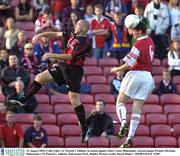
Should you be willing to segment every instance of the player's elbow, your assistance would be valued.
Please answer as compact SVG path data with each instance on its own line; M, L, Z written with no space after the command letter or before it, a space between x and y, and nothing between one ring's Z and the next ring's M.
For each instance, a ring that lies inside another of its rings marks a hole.
M73 59L73 56L70 54L67 55L67 60L69 61Z

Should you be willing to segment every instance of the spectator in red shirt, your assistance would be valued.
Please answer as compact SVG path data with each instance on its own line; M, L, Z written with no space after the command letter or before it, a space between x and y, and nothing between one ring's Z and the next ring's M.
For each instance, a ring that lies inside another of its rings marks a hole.
M2 136L1 145L3 147L18 147L22 148L23 146L24 141L23 132L20 124L17 124L15 121L15 114L12 112L11 111L7 111L6 115L6 119L7 123L1 127L1 131L2 135L1 138Z
M108 38L110 27L110 23L108 19L102 15L103 11L102 5L100 4L96 4L94 8L95 8L95 12L96 16L93 20L92 18L91 25L91 29L93 37L93 57L97 59L99 59L103 57L104 56L106 56L106 52L104 46L105 48L105 40L107 36Z
M5 117L6 119L6 112L7 108L4 102L0 102L0 125L4 124L6 122Z

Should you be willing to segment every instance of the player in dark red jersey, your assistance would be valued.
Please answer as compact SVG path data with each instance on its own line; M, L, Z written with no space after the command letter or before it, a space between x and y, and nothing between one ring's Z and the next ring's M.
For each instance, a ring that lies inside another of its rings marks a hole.
M118 116L121 123L120 132L119 130L118 136L121 138L125 136L125 134L128 130L129 128L128 136L126 140L121 146L122 147L130 147L137 128L139 124L140 120L141 109L142 109L144 102L153 89L154 87L154 82L151 74L153 58L154 56L154 45L152 39L147 35L146 34L146 28L145 24L141 21L138 21L136 25L132 28L131 26L132 35L136 40L133 47L131 49L129 53L125 56L124 60L125 64L124 64L119 67L115 67L111 69L111 72L115 73L119 71L129 70L123 80L117 100L116 107L116 111ZM126 109L125 105L130 97L131 98L133 99L133 107L130 125L130 128L128 125L126 119Z
M80 101L80 85L83 74L83 70L82 66L85 58L89 53L90 49L90 40L87 35L87 33L89 29L89 23L84 20L79 20L75 26L75 30L74 34L69 34L65 32L45 32L37 35L33 37L32 42L35 43L40 38L44 36L47 37L57 37L63 39L65 38L69 40L68 41L66 45L65 53L64 54L60 54L48 53L44 54L42 60L45 61L51 58L59 59L64 61L58 66L53 67L39 74L35 77L35 80L31 85L27 91L25 96L26 100L33 95L38 92L42 85L43 84L50 81L54 81L59 85L66 84L69 90L69 93L68 93L70 101L74 108L76 114L80 122L82 129L82 142L87 142L88 138L88 129L87 127L85 113L84 108Z

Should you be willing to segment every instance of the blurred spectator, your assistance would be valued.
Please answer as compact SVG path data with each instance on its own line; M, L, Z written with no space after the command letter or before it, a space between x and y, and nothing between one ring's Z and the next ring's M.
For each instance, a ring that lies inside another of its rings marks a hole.
M54 42L50 40L50 39L46 37L42 37L38 43L34 45L34 48L33 49L34 53L38 59L38 63L39 61L38 65L39 64L43 63L41 62L42 60L42 56L46 53L59 53L61 52L57 42L54 41Z
M33 7L37 13L38 15L43 9L44 11L44 7L45 9L48 5L48 0L33 0L33 4L32 2L33 6Z
M53 13L53 15L57 17L61 22L62 20L64 8L66 8L70 2L69 1L59 0L51 0L51 9Z
M124 72L123 71L119 71L115 74L117 75L112 79L111 84L111 92L116 98L117 96L119 93L119 92L121 85L122 80L124 76Z
M13 92L14 90L15 92L15 87L16 79L21 78L21 79L24 83L25 85L25 89L26 89L29 83L30 79L30 78L29 74L27 70L20 66L19 67L19 62L17 61L19 61L16 55L10 55L9 58L9 67L4 68L2 71L1 75L2 89L4 95L6 96Z
M8 101L8 109L14 112L19 113L25 112L28 113L33 113L35 108L36 108L37 104L37 102L34 96L29 99L26 103L23 103L23 101L21 101L24 96L25 92L24 91L24 82L21 80L17 80L15 83L15 89L17 90L12 93L8 95L7 94L6 101ZM17 101L14 101L15 100Z
M134 9L135 16L136 14L139 18L141 20L144 22L148 30L149 26L149 22L147 18L145 17L143 17L144 10L142 5L141 4L137 4Z
M109 50L110 52L110 57L113 57L118 59L119 60L123 58L124 58L124 56L128 53L130 49L130 45L128 37L127 31L124 25L123 21L122 17L123 18L121 13L119 12L115 12L113 18L114 22L111 23L111 25L112 37L110 42L111 42Z
M103 9L103 11L104 13L108 4L109 0L94 0L95 5L96 4L101 4ZM93 1L93 0L92 0L92 1Z
M180 21L179 23L174 25L171 30L171 38L172 42L174 40L180 40Z
M74 11L72 11L70 15L70 19L65 23L63 23L62 31L63 29L63 31L71 33L72 31L74 34L75 26L75 25L80 18L78 13Z
M6 115L7 107L5 102L0 102L0 126L6 122L6 119L5 121Z
M90 21L94 18L95 18L94 12L94 8L92 4L88 4L90 5L87 5L85 11L86 11L84 16L85 20L89 22L90 23L92 22Z
M1 142L1 147L18 147L22 148L23 146L24 140L23 131L20 124L16 123L15 120L15 114L13 112L9 111L7 111L6 116L6 121L7 123L5 125L1 126L2 139Z
M30 74L36 74L40 72L38 69L38 60L34 53L33 52L33 45L30 43L26 43L24 47L24 57L21 59L21 63L23 67L27 69Z
M97 4L96 6L95 4L95 12L96 16L91 22L91 32L93 36L93 57L97 59L99 59L103 57L107 56L107 52L105 48L105 41L108 36L109 38L110 32L109 34L110 26L111 26L109 20L105 17L102 15L103 11L102 5L101 4Z
M169 26L169 15L167 6L159 0L152 0L146 7L144 13L144 17L146 17L149 21L150 26L150 30L151 36L155 44L155 57L162 59L167 56L167 48L165 35L166 31Z
M171 45L171 48L169 52L168 53L168 63L171 73L171 75L172 77L176 75L180 75L180 40L174 40Z
M15 43L17 41L17 37L19 32L19 29L16 28L15 25L14 19L11 17L9 17L6 21L6 29L4 34L4 38L5 48L10 51L12 47Z
M48 94L53 95L61 93L66 94L68 93L68 88L64 85L58 86L60 85L58 85L54 82L51 82L47 83L47 90ZM90 85L85 83L81 83L80 94L90 94L91 92L91 87Z
M106 13L106 17L107 15L111 20L113 17L115 12L121 12L122 13L122 17L124 17L128 14L127 13L126 7L122 0L110 0L107 5L105 15Z
M15 17L16 21L32 21L33 19L33 9L29 3L29 1L27 0L20 0L20 1L19 5L15 8Z
M64 9L63 16L63 23L66 23L69 19L72 11L76 11L79 15L78 17L80 17L80 19L84 19L84 14L82 10L80 9L79 4L79 0L70 0L71 4L71 6Z
M68 90L66 86L64 85L59 86L57 83L53 82L49 82L49 84L48 82L46 88L47 86L47 93L50 95L55 95L60 93L67 94L68 92Z
M135 11L135 9L137 5L141 5L143 9L144 10L146 6L149 2L150 0L123 0L126 5L127 3L127 1L129 1L131 6L131 12L130 13Z
M0 0L0 18L4 18L13 17L13 11L12 0Z
M36 33L40 33L46 31L59 31L60 29L60 21L53 16L52 17L50 9L48 6L44 11L43 9L42 16L41 14L35 22L35 31Z
M14 45L13 45L11 49L10 54L15 54L18 58L20 61L22 57L23 57L24 53L24 46L26 43L26 36L24 31L20 31L18 34L18 38Z
M168 3L170 18L170 26L172 26L179 23L180 19L180 1L178 0L169 0L169 5Z
M33 118L33 126L30 127L26 130L25 135L25 144L27 147L34 148L44 148L46 147L48 143L48 139L46 130L43 128L42 127L42 120L41 116L37 115L36 114Z
M103 100L97 100L96 103L96 109L94 110L89 114L88 114L86 118L87 118L87 124L90 131L89 133L90 137L97 136L101 136L108 137L108 136L113 134L114 131L113 122L112 118L107 114L104 111L105 104Z
M0 50L0 76L2 71L2 70L8 66L9 66L8 58L8 54L6 50L5 49L1 49L3 50Z
M2 39L4 32L4 25L2 20L0 18L0 40L2 40ZM2 42L1 41L0 45L1 47L2 45L1 46Z
M168 69L164 69L163 72L162 78L163 76L163 78L164 79L159 82L157 90L158 90L158 95L161 96L163 94L171 93L175 93L175 86L171 79L171 75L169 70Z

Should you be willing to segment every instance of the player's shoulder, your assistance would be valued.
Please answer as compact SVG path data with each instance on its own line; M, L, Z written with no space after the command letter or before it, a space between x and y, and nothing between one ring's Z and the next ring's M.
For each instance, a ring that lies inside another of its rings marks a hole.
M134 44L136 46L142 46L146 44L148 44L152 42L152 40L150 36L146 35L147 36L143 36L137 39Z
M88 36L86 36L76 35L74 40L76 40L78 44L82 44L83 45L87 43L85 42L89 39Z

